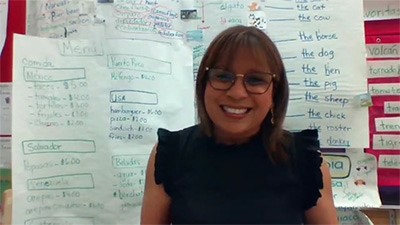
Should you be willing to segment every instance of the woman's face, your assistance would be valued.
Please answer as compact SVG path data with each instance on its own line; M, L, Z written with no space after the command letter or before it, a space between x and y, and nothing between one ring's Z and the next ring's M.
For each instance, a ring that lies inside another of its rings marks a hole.
M247 92L243 82L243 77L237 77L236 81L230 89L225 91L217 90L210 86L208 81L205 91L204 99L206 111L214 125L214 131L218 141L228 144L232 144L244 142L259 131L262 123L273 104L272 99L273 87L272 83L268 90L262 94L251 94ZM228 62L223 64L217 64L217 67L229 71L234 74L247 74L257 72L271 72L266 64L256 63L261 60L254 60L254 56L247 51L242 50L238 52L232 62ZM231 65L228 69L227 64Z

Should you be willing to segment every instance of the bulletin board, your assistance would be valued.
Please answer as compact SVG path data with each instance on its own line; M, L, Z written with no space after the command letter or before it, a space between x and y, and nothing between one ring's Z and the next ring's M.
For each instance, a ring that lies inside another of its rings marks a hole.
M12 56L13 52L12 51L13 41L12 37L13 33L25 34L26 24L26 15L25 11L26 5L26 1L15 1L11 0L9 3L8 17L7 36L4 48L0 56L0 82L12 82Z
M390 205L398 205L400 201L400 169L396 164L396 160L399 156L400 144L398 140L400 132L395 130L382 130L381 124L375 122L378 119L394 119L400 116L399 110L393 110L399 102L400 96L394 92L386 95L377 95L372 97L373 104L369 109L370 137L370 147L366 148L366 152L374 155L378 160L378 183L381 197L383 204ZM400 19L385 20L369 21L365 22L366 40L367 45L374 45L395 46L400 44ZM375 57L371 56L368 59L368 64L370 68L374 68L377 72L375 65L381 65L380 68L385 68L381 74L371 72L368 81L369 85L388 85L398 87L400 83L400 69L399 65L400 57L395 55Z

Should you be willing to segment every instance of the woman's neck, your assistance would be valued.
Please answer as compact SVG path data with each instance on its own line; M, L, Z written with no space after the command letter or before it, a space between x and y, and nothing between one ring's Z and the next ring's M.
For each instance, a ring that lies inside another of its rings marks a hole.
M220 143L226 145L236 145L243 144L247 142L252 138L258 134L258 130L257 132L241 134L235 134L223 132L218 132L216 129L214 132L214 136L216 140L217 143Z

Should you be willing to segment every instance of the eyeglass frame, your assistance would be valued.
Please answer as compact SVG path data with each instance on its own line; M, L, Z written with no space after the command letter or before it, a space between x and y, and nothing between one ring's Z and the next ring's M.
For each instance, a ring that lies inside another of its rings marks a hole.
M223 69L213 68L206 67L205 69L207 72L207 79L210 84L211 87L215 90L223 91L227 91L231 89L233 87L237 80L237 77L242 77L242 83L247 93L256 95L260 95L266 93L269 89L276 78L276 74L267 72L259 72L259 74L263 74L272 76L271 82L264 92L259 93L250 91L248 89L244 78L249 74L234 74L234 73ZM215 88L212 84L211 79L210 81L210 76L209 74L210 70L221 70L225 72L227 72L233 75L235 75L235 78L228 88L224 89L219 88Z

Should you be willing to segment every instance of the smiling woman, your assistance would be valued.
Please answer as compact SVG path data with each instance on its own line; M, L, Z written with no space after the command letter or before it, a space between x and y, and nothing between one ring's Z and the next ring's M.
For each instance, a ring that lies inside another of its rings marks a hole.
M158 130L158 143L154 148L148 164L141 219L141 224L305 224L337 224L336 213L333 203L329 169L320 156L317 130L307 130L297 133L290 133L282 128L288 102L288 84L283 63L277 48L266 34L254 27L237 26L229 28L218 35L209 46L200 65L196 82L196 99L200 124L185 129L173 132L163 129Z

